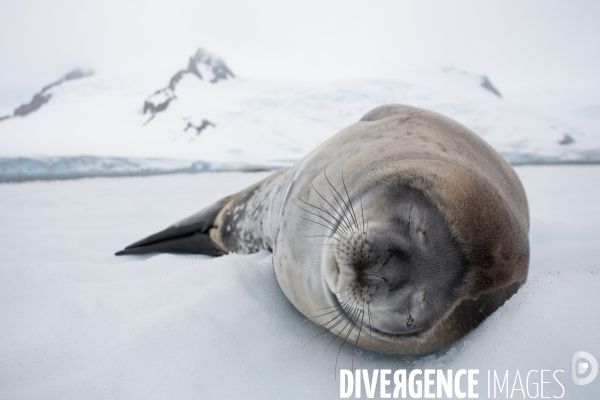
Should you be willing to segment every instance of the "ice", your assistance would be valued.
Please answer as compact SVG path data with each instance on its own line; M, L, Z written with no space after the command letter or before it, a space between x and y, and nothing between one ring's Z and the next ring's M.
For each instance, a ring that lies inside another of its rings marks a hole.
M571 379L571 355L582 350L600 357L599 247L600 241L600 187L600 167L590 166L516 167L526 189L531 211L531 266L529 280L521 290L471 334L446 349L421 357L392 357L357 350L352 361L353 346L346 344L335 361L341 343L328 334L315 337L319 330L294 309L278 287L269 253L229 255L214 259L204 256L162 255L139 257L114 257L113 252L192 213L215 200L252 184L269 173L214 173L126 178L102 178L0 185L0 398L13 399L135 399L217 399L234 398L265 399L339 399L339 369L480 369L478 393L486 399L487 370L510 373L510 385L516 370L565 370L557 375L565 388L565 399L598 399L598 380L587 386L576 386ZM562 393L550 374L546 397Z
M272 170L291 165L290 162L281 161L256 164L234 161L223 163L183 160L179 159L143 158L100 157L92 156L76 156L74 157L42 157L28 158L24 157L6 158L0 158L0 182L18 182L36 180L48 180L69 179L104 176L142 176L160 174L210 172Z

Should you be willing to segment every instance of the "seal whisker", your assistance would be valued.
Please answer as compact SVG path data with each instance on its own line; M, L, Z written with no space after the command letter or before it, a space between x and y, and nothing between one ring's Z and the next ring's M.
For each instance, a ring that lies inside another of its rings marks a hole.
M368 316L369 326L372 327L371 316L370 305L368 301L367 302L367 310ZM369 341L373 340L372 339L372 331L373 330L369 329Z
M332 248L338 249L338 250L342 251L349 256L351 255L346 251L350 251L351 249L351 248L344 244L346 246L346 250L343 250L345 249L338 247L341 246L335 243L319 243L315 245L326 246L328 246Z
M320 308L314 311L318 312L322 310L330 309L332 308L336 309L334 311L342 309L342 305L346 302L348 297L353 293L348 292L350 293L347 293L338 300L339 304L331 306ZM314 317L318 317L329 314L330 312L329 313L323 314L319 316L312 316ZM342 292L339 293L343 293L343 290ZM307 319L308 320L311 318Z
M309 222L311 222L322 226L331 231L335 233L335 232L332 228L325 225L317 221L313 221L313 220L300 216L302 217L299 217Z
M330 342L327 347L325 351L326 352L331 345L339 336L351 322L352 320L350 316L350 313L346 313L347 320L346 324L339 333L335 334L335 336ZM344 319L343 317L342 319L332 326L326 329L330 330L334 328L334 327L338 325L345 320ZM356 303L356 299L352 299L355 301L349 306L350 310L354 310L354 304ZM342 309L341 316L344 316L344 309Z
M331 182L327 175L326 176L326 171L324 168L324 175L326 179L330 186L330 192L332 188L333 189L346 208L344 212L346 212L350 213L351 218L353 216L350 208L346 202L343 197ZM348 218L349 222L350 223L355 222L350 218ZM343 208L341 204L338 201L338 206L339 204L341 208ZM332 193L337 202L337 197ZM343 169L342 171L342 178L343 176Z
M352 359L351 366L351 370L354 370L354 358L360 337L364 320L364 299L363 302L363 310L361 310L361 325L360 325L357 338L355 342L355 347L352 353Z
M319 333L310 338L303 346L303 349L309 341L313 339L324 334L332 329L344 321L345 315L343 311L343 304L349 304L345 301L340 302L340 307L334 311L338 311L337 315L325 323L317 326L324 329ZM333 325L327 328L327 325L337 320ZM327 346L326 351L328 349L333 341ZM336 337L339 337L339 334L335 334ZM345 328L342 329L342 333Z
M325 324L315 326L318 328L323 328L323 330L310 338L303 344L302 349L304 349L307 344L312 340L326 333L331 331L332 328L336 326L342 321L343 321L343 313L339 312L338 314ZM342 318L335 324L332 327L328 328L323 325L327 325L340 318Z
M329 224L330 226L328 227L319 222L308 219L303 217L299 217L306 220L315 223L325 227L332 232L332 235L339 235L341 239L342 238L346 239L349 243L351 243L350 239L348 237L345 233L338 230L336 225L321 215L316 213L314 213L303 208L294 203L297 207L306 212L320 218Z
M335 370L335 376L337 376L337 365L339 356L343 347L358 321L354 319L354 315L356 315L353 311L352 320L352 324L348 332L348 333L341 344L336 357ZM352 363L352 369L353 367L353 361ZM355 311L358 309L356 307Z
M351 236L354 237L355 233L354 229L352 229L352 222L350 218L347 214L348 213L346 209L341 204L334 193L331 187L329 188L330 192L338 204L342 211L344 216L344 220L345 226L350 232Z
M343 310L344 305L348 305L349 297L353 294L351 293L347 293L347 294L343 296L339 301L338 299L339 304L337 305L321 308L314 311L326 310L324 309L335 308L337 312L337 310ZM327 325L329 322L326 323L319 326L322 326Z
M295 195L301 202L311 207L315 208L324 212L330 215L338 225L337 225L336 225L332 223L327 219L322 216L322 215L318 214L318 216L332 224L336 229L336 231L338 226L342 227L344 231L347 231L336 218L335 216L334 216L326 210L324 209L311 204L301 199L299 196ZM317 215L315 214L310 212L310 211L302 209L302 210L310 213L314 215Z
M343 319L339 321L329 328L326 326L335 321L339 318L343 317L344 315L342 306L341 305L336 308L338 309L331 311L333 312L337 312L339 313L328 321L322 324L316 324L315 328L323 328L323 330L318 334L310 338L307 342L329 331L343 320Z
M366 239L367 232L365 230L365 226L364 213L362 201L362 196L360 196L359 199L360 199L361 213L362 231L365 237L365 241Z
M340 208L345 222L347 227L351 231L353 231L351 227L352 227L352 219L348 215L349 209L342 196L341 196L328 177L326 173L326 167L324 167L323 172L327 182L329 186L328 188L332 196ZM340 202L341 199L344 207ZM337 194L334 194L334 190L335 192ZM339 195L339 200L338 199Z
M311 182L311 184L316 193L328 204L331 208L332 209L338 214L341 219L342 217L342 221L344 221L344 215L339 212L315 187L313 182ZM349 229L347 228L345 227L345 229Z
M336 225L321 215L317 213L312 212L301 207L296 204L297 207L306 212L319 218L320 218L332 226L328 229L330 229L335 232L336 230Z
M343 245L348 248L348 243L341 241L337 241L340 243L315 243L315 245L326 246L336 247L342 245ZM335 239L334 237L333 239Z
M345 239L345 240L348 244L352 245L352 241L351 238L354 239L355 235L354 229L350 225L346 224L342 221L338 221L334 216L332 216L337 224L336 233L341 238Z
M350 231L349 226L349 225L343 226L342 222L346 223L345 221L344 214L341 214L323 195L318 191L314 185L314 182L310 182L313 189L322 200L338 215L340 219L330 214L345 230ZM318 200L321 207L325 208L325 206Z
M342 329L338 334L335 334L335 336L329 344L326 349L326 351L339 335L340 334L342 334L348 325L349 324L353 321L352 315L356 309L357 298L353 298L352 300L353 300L352 304L349 305L350 312L346 312L347 322ZM342 306L342 311L346 311L345 310ZM329 328L332 329L333 327Z
M336 236L326 235L304 235L304 237L311 238L320 237L331 238L340 241L340 239L335 237Z
M328 325L337 319L343 316L343 309L341 306L328 313L323 314L322 316L326 315L330 313L337 312L337 315L332 318L328 321L322 324L315 324L317 328L322 328L325 330L322 332L326 332L331 328L327 328L327 324Z
M340 298L339 297L338 302L342 302L343 303L352 293L349 292ZM337 304L339 305L336 305L320 308L314 311L318 311L331 308L339 308L341 304ZM337 293L343 293L343 291L339 292Z
M307 342L318 336L323 333L324 333L330 330L325 326L343 316L343 314L341 311L341 307L324 314L323 314L319 316L314 316L310 318L312 318L324 316L332 313L337 312L337 314L328 321L326 323L319 325L315 324L315 325L311 330L315 328L323 328L322 332L310 338ZM300 326L305 322L310 320L312 319L308 318L301 323Z
M352 248L345 245L345 249L343 248L337 247L340 246L334 243L318 243L317 246L327 246L331 248L339 250L342 254L345 254L349 259L353 256L348 252L352 251ZM328 252L324 252L324 254L327 254L340 255L334 251L330 251Z
M358 225L358 223L354 209L349 193L346 186L344 178L344 174L343 169L341 173L342 177L342 181L344 189L346 193L351 210L351 214L353 215L355 225L357 229L360 229Z
M337 245L328 243L323 243L325 244L318 244L316 245L327 246L336 249L350 258L351 257L351 253L350 255L349 252L341 248L337 247ZM332 254L337 255L337 253L333 252L325 252L328 254Z
M333 185L329 179L326 174L326 170L324 168L324 175L330 187L330 191L332 195L338 204L340 208L344 211L344 215L346 215L346 211L347 212L351 213L349 208L342 196L341 196L337 190ZM349 226L353 225L352 224L352 221L350 217L346 216ZM344 203L344 207L337 198L338 195L340 200ZM337 196L333 193L334 190ZM345 205L345 210L344 208Z
M343 338L339 335L342 334L343 336L343 333L348 325L352 323L352 319L348 318L347 317L346 323L340 331L341 332L337 333L331 332L334 334L334 338L330 341L325 350L325 354L327 352L330 347L335 341L337 338L341 339ZM341 320L337 322L334 326L331 327L327 330L329 331L341 323L346 319L342 318Z
M345 225L343 220L339 220L333 215L329 213L336 223L337 223L338 229L348 235L352 235L352 230L350 229L351 227L346 224ZM322 203L318 200L320 206L324 207Z
M332 228L325 225L319 222L303 217L300 216L300 218L306 220L306 221L314 223L322 226L329 230L334 231L332 232L336 233Z
M325 313L318 315L313 316L310 318L316 318L324 316L330 314L339 310L342 310L342 307L337 307L337 308L333 310L326 313Z
M347 241L342 240L342 238L336 238L335 236L323 235L305 235L304 237L316 238L317 237L324 237L329 238L335 240L348 249L353 249L353 248L350 243L346 240ZM322 244L317 244L320 245L335 245L331 243L324 243Z

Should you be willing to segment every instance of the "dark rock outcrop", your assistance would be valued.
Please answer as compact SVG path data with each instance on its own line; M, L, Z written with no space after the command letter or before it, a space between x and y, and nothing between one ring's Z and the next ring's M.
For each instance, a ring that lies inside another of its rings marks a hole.
M571 134L565 133L563 138L559 141L557 142L561 145L567 145L571 144L575 142L575 139L570 135Z
M502 98L501 94L495 86L493 85L488 77L484 75L482 78L481 86L486 89L490 91L500 98Z
M209 126L215 127L217 126L213 123L205 119L203 119L200 125L196 126L194 125L190 122L188 122L186 127L184 130L184 132L188 130L189 129L193 129L196 131L196 135L200 135L201 132Z
M14 110L13 116L25 116L34 111L38 109L49 101L51 97L51 94L44 94L43 92L35 94L31 101L28 103L23 104Z
M489 91L498 97L502 99L502 96L498 89L494 86L489 78L485 75L477 75L461 69L454 67L448 67L443 69L444 72L449 72L458 73L464 75L479 77L481 79L480 86Z
M35 94L30 102L21 105L15 109L12 115L14 117L19 116L23 117L39 109L51 99L52 95L49 90L67 81L78 79L89 76L93 74L91 71L86 71L79 69L74 69L59 79L45 86L39 93ZM4 117L0 117L0 121L10 118L12 116L6 116Z
M145 122L148 123L153 119L157 113L164 111L176 97L175 93L177 86L183 77L189 74L195 76L199 79L203 80L207 80L211 83L216 83L221 80L225 80L236 77L222 59L218 58L202 49L198 49L194 55L189 58L187 68L176 72L170 79L167 87L158 90L144 101L143 114L150 113L150 118Z

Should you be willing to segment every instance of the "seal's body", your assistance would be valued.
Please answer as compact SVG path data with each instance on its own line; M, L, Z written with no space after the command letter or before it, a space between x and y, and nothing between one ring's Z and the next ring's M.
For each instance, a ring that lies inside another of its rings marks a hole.
M251 253L262 249L272 251L275 271L282 290L298 310L319 325L357 346L379 352L408 355L429 352L447 345L465 335L513 294L526 279L529 255L527 202L523 188L511 166L480 138L461 125L436 113L401 105L375 108L356 123L338 133L290 168L277 172L251 187L224 199L165 230L132 245L117 254L136 254L162 251L203 253L216 255L230 252Z

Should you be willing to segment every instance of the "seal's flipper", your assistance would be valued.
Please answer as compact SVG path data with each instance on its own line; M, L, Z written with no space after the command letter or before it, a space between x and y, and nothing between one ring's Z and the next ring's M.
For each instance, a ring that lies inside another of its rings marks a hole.
M217 202L185 219L178 222L164 230L149 236L128 246L123 250L114 254L117 255L127 255L157 253L182 253L203 254L216 256L224 254L211 240L209 235L209 231L212 226L215 219L220 211L227 202L228 197Z
M181 253L202 254L216 256L222 255L224 253L216 247L207 233L195 233L190 235L162 241L142 246L135 247L131 246L114 254L116 255L133 255L153 253Z

